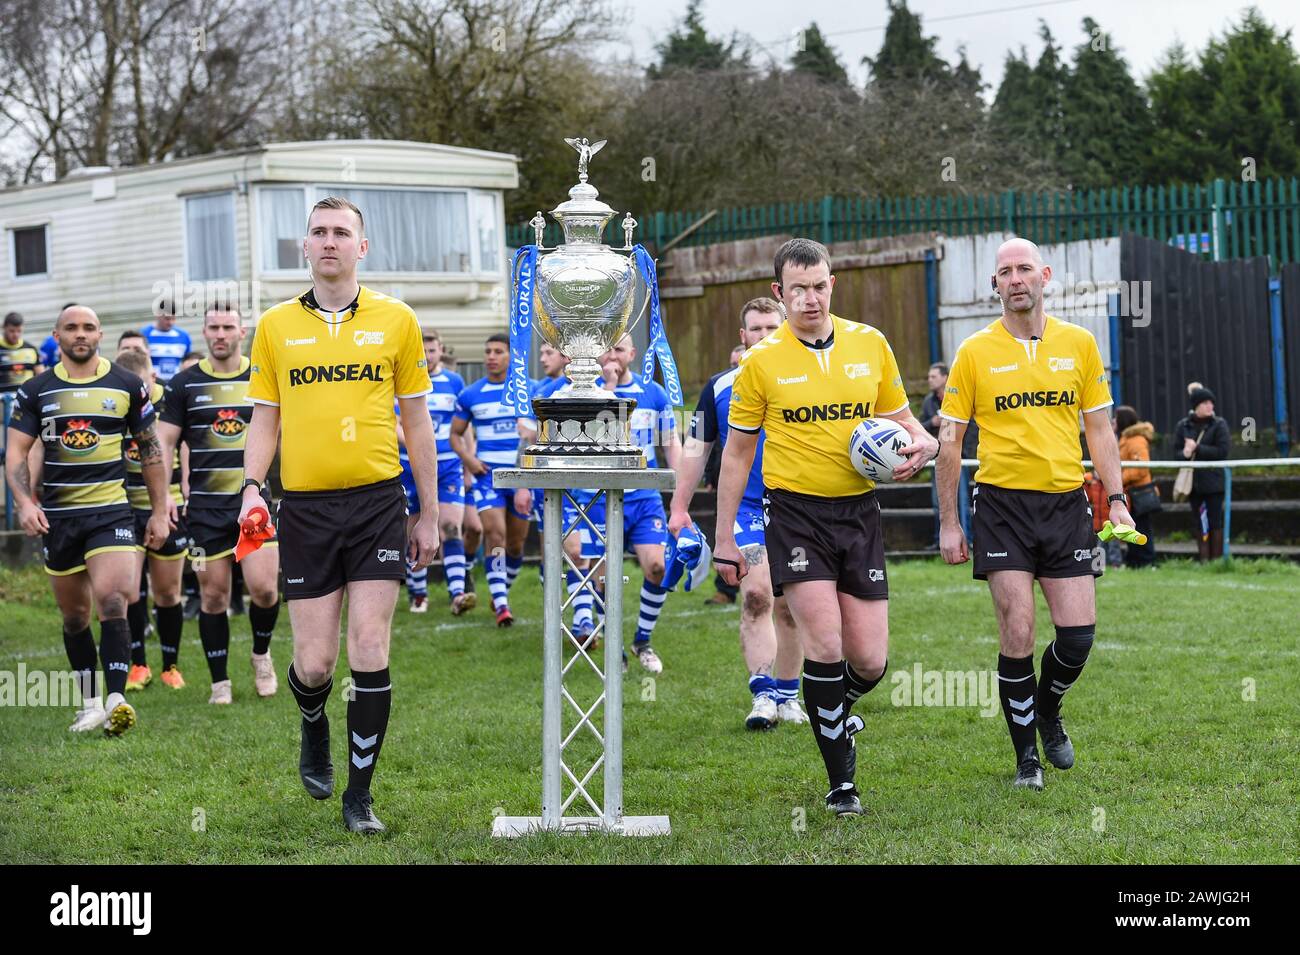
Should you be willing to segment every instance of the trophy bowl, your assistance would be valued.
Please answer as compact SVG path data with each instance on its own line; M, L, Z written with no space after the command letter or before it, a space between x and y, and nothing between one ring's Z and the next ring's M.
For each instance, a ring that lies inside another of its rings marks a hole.
M564 243L550 250L541 244L545 221L539 212L531 222L537 237L538 256L532 299L533 323L544 339L571 360L566 373L572 382L548 398L533 401L539 432L538 442L521 452L521 467L646 467L645 453L631 441L629 417L636 402L617 397L599 384L603 376L599 359L638 323L650 301L650 289L637 269L631 238L637 222L629 215L624 218L625 248L615 250L601 240L605 226L616 214L587 180L587 162L605 143L566 139L579 153L579 182L569 190L569 198L549 213L564 230ZM511 277L516 290L520 287L520 274Z

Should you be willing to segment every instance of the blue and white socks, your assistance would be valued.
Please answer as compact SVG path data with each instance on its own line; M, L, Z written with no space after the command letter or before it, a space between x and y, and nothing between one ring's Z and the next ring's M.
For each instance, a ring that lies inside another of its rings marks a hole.
M649 642L665 602L668 590L661 586L645 580L642 585L640 597L640 607L637 628L633 643L644 644Z
M494 611L499 611L504 607L508 607L508 588L507 559L504 554L490 556L486 557L487 579L492 599Z
M565 573L568 592L572 599L573 619L575 631L594 628L593 609L593 597L590 587L579 587L582 576L578 571L569 570Z
M772 676L764 674L751 674L748 681L749 690L755 699L761 696L765 696L779 703L777 682Z
M453 598L464 593L467 567L463 540L459 538L443 540L443 561L445 578L449 596Z

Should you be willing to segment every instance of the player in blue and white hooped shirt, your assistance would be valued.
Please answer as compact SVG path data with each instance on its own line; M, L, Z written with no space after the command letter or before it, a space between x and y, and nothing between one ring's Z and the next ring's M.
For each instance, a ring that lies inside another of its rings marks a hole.
M510 626L514 621L508 603L508 590L522 567L524 543L528 532L532 495L529 489L496 489L492 473L499 468L512 468L517 465L520 442L519 419L512 405L505 403L507 374L509 366L509 336L498 332L487 339L484 352L485 376L464 389L458 400L451 427L451 445L473 478L472 493L475 506L482 524L489 585L498 627ZM464 436L472 423L477 445L472 451Z
M624 546L635 554L643 574L638 621L632 647L641 665L652 674L662 672L663 664L650 642L668 592L662 585L665 571L664 555L668 539L667 520L660 492L653 489L632 489L624 494ZM666 465L675 470L680 466L682 450L672 406L664 389L655 381L642 385L636 350L630 336L626 335L599 359L605 374L605 386L621 397L634 399L637 404L631 415L632 442L643 448L649 467L657 467L656 446L660 441L664 444ZM604 530L605 508L603 498L592 507L591 518ZM589 548L584 540L583 557L600 557L599 548Z
M747 669L752 708L746 719L747 729L769 729L778 722L808 723L808 718L797 701L803 657L796 626L783 596L774 596L767 560L764 510L765 492L762 476L762 434L734 526L737 543L748 562L749 572L740 582L742 610L739 628L742 653ZM726 445L728 412L734 382L740 370L735 366L712 377L701 394L686 443L670 508L669 532L675 536L693 523L687 510L699 484L715 440ZM741 315L740 339L745 348L754 345L779 328L783 319L779 303L769 298L758 298L744 304Z
M175 326L176 316L173 304L167 300L163 300L155 307L155 324L142 327L141 332L145 337L157 380L161 383L166 383L178 372L185 357L192 350L191 336L184 330Z
M442 366L443 347L437 330L424 328L422 337L432 390L426 400L436 433L438 466L439 521L443 564L452 615L459 615L476 607L476 596L465 588L466 564L462 527L464 514L465 492L463 465L450 443L451 426L458 398L465 387L462 377ZM410 520L417 519L421 506L411 471L399 419L398 430L402 481L407 495ZM407 583L411 612L419 613L427 611L427 567L416 570L408 567Z
M539 348L539 364L545 376L533 383L531 398L549 398L571 382L565 373L569 358L544 341ZM592 591L589 587L579 588L581 578L578 572L566 568L567 590L572 599L574 636L582 640L584 648L589 647L594 628ZM566 536L564 547L569 557L579 569L586 570L589 563L581 556L580 531L576 528ZM539 534L544 542L543 508L544 496L542 489L533 489L533 516L538 521ZM577 510L566 495L562 505L562 521L565 528L572 527L578 520ZM520 425L525 443L529 443L536 439L536 421L526 421Z

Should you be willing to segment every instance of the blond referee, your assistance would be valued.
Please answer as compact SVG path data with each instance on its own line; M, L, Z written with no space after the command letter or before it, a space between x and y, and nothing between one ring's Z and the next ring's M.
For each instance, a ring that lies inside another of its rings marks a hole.
M402 302L358 285L357 266L368 250L361 211L347 199L328 197L313 206L303 247L314 285L301 296L267 309L256 328L248 396L256 404L245 449L245 474L240 520L263 501L263 482L281 437L281 475L285 493L278 514L278 534L295 649L287 680L303 715L299 773L310 796L324 800L334 792L329 730L325 709L338 656L340 616L345 593L348 601L347 646L352 683L347 708L349 775L342 801L343 822L350 831L368 834L385 830L372 808L371 780L386 731L392 699L388 662L391 619L409 555L418 568L429 565L438 547L437 506L425 507L406 542L406 496L401 483L393 399L398 400L413 475L421 501L437 502L435 435L424 397L431 390L420 330L414 311Z

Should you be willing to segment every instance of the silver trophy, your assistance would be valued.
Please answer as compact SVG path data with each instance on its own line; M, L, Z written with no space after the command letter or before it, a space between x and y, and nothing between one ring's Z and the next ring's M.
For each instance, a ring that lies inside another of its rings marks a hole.
M569 190L569 198L549 213L564 229L564 243L548 250L542 243L545 221L540 211L531 221L539 251L532 303L535 326L549 344L571 359L566 373L572 381L552 397L533 401L539 439L520 454L521 468L645 468L647 463L642 449L631 442L629 416L636 402L616 397L599 384L603 375L598 359L639 322L650 300L650 291L636 266L631 238L637 224L629 212L622 222L625 244L619 250L602 243L603 228L617 212L599 198L598 190L588 182L588 162L606 143L605 139L592 144L585 138L564 140L579 153L578 183ZM520 282L518 273L511 278L517 291ZM628 324L635 310L638 317Z

